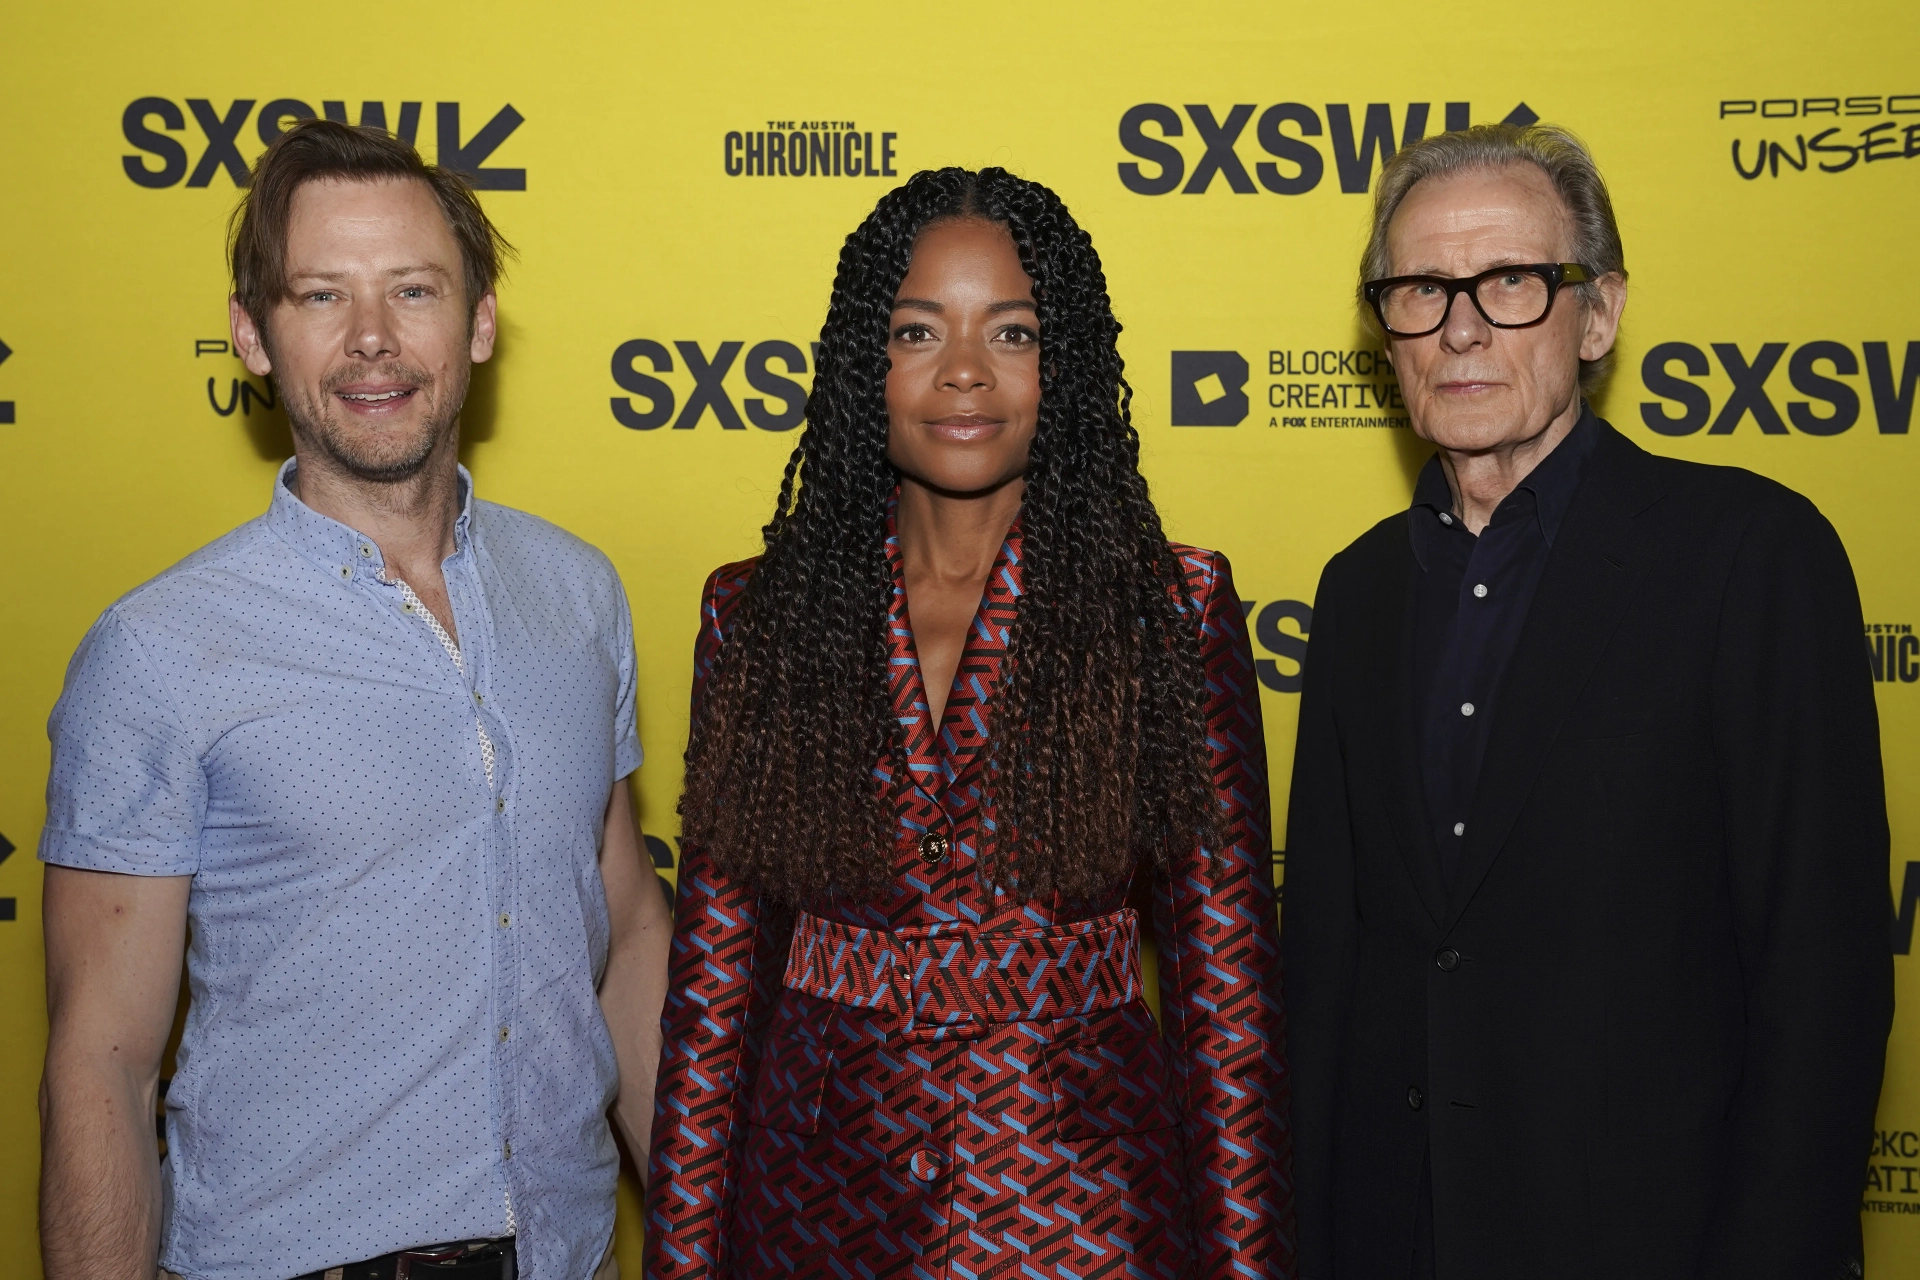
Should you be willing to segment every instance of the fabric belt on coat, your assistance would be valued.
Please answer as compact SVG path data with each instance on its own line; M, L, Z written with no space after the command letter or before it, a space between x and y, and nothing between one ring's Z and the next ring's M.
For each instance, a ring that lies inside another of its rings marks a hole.
M1059 1018L1128 1005L1140 996L1138 913L1125 909L1108 915L1054 926L988 931L963 922L896 931L862 928L801 913L794 931L784 982L786 987L852 1007L889 1010L897 1016L908 1038L918 1040L982 1038L993 1024Z

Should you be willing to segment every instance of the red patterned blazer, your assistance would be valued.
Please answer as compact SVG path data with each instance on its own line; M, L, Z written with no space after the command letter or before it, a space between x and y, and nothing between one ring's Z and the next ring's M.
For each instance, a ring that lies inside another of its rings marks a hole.
M1159 1027L1141 996L1137 925L1124 878L1098 904L1020 903L982 888L973 861L987 720L1021 587L1020 539L1013 533L994 566L940 725L931 725L910 631L897 542L887 544L895 580L889 677L912 779L900 792L894 886L884 902L823 908L832 918L769 911L691 846L683 854L649 1178L646 1274L651 1280L804 1276L913 1280L1128 1277L1285 1277L1293 1272L1287 1082L1263 732L1244 615L1222 555L1178 546L1205 651L1215 783L1236 835L1217 875L1200 849L1151 886L1162 1006ZM695 708L753 565L750 560L716 570L706 586L696 660Z

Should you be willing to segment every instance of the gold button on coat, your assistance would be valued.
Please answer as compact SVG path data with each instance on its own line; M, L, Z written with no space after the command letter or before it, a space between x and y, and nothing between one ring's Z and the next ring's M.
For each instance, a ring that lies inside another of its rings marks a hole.
M950 840L945 834L929 831L922 836L919 842L919 854L923 862L929 866L937 864L946 857L950 849Z

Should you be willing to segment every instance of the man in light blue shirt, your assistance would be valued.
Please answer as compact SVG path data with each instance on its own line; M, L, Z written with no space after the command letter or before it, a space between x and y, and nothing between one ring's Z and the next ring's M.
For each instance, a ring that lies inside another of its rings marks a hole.
M618 578L603 554L542 520L476 499L456 446L471 364L492 354L500 241L466 185L387 134L317 120L296 126L259 161L234 242L233 336L251 371L275 377L292 424L297 455L279 471L268 511L115 602L82 641L50 724L53 761L43 842L51 1033L43 1091L42 1247L49 1279L290 1280L294 1277L577 1280L609 1275L617 1161L609 1110L644 1167L670 918L645 862L625 780L639 764L631 616ZM185 949L192 1002L169 1093L165 1169L155 1157L151 1115Z

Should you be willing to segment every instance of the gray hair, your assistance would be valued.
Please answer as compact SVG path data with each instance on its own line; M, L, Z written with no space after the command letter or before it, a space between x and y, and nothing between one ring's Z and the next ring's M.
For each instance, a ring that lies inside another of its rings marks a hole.
M1587 147L1571 131L1552 125L1490 124L1426 138L1395 153L1384 166L1375 191L1371 231L1361 264L1361 282L1390 275L1393 269L1387 245L1388 228L1404 199L1420 181L1474 169L1497 169L1516 164L1532 164L1550 179L1570 217L1573 237L1570 255L1596 278L1610 273L1626 279L1622 242L1606 185ZM1580 386L1589 395L1604 381L1612 361L1612 352L1596 361L1581 361ZM1601 293L1593 283L1571 286L1586 305L1598 302ZM1378 321L1361 292L1359 305L1364 322L1378 334Z

